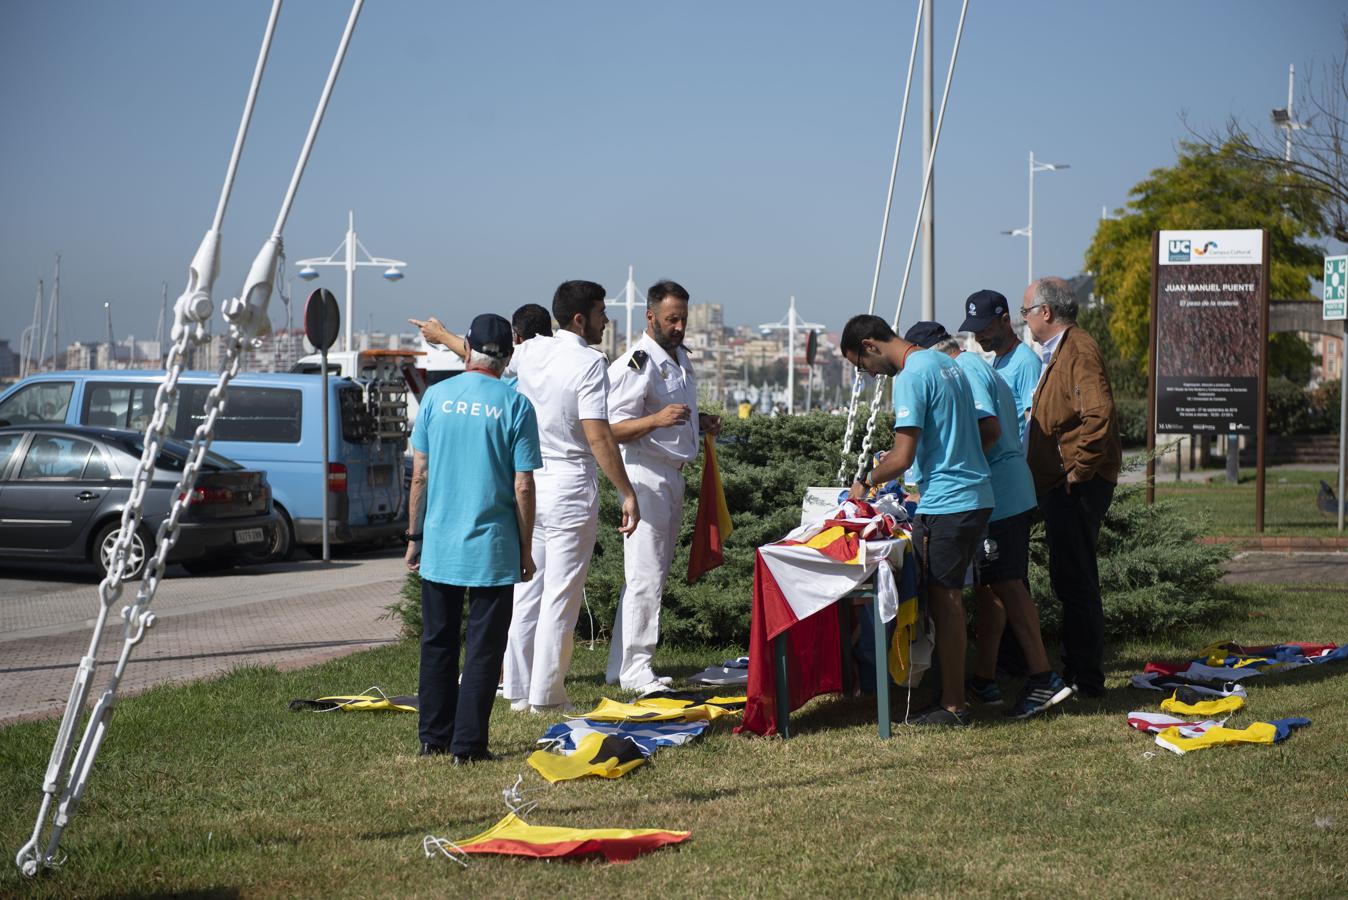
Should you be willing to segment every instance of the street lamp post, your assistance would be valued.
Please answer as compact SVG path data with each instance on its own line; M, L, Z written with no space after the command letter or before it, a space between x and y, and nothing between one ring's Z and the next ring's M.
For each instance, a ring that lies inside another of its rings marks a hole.
M325 266L343 268L346 274L346 291L344 321L345 325L343 350L353 350L352 329L352 318L354 298L354 278L356 268L364 266L386 267L382 277L395 283L404 277L402 269L408 264L404 261L374 257L358 239L354 227L354 211L348 211L348 230L343 242L329 257L304 259L297 262L299 267L298 276L309 282L320 276L316 268ZM365 253L366 259L358 259L358 251Z
M1027 227L1001 231L1003 235L1018 236L1025 236L1027 240L1027 285L1034 282L1034 268L1033 264L1035 191L1035 176L1037 172L1059 171L1070 168L1070 164L1054 163L1046 163L1035 159L1034 151L1029 152L1028 222ZM1027 324L1025 330L1026 340L1030 338Z
M790 299L787 316L778 322L759 325L760 331L765 332L777 330L786 330L788 339L787 360L787 414L794 414L794 377L796 337L797 331L806 331L812 329L824 329L823 325L803 321L797 314L794 295Z
M1273 109L1270 114L1274 126L1285 131L1285 161L1290 163L1292 159L1293 132L1306 127L1301 123L1297 122L1294 117L1293 107L1294 89L1294 65L1289 65L1288 90L1288 100L1286 108Z

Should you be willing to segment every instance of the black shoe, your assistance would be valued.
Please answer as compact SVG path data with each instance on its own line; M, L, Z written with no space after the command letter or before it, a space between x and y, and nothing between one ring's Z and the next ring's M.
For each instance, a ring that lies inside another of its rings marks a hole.
M938 705L916 714L907 720L906 724L913 725L926 726L968 727L971 723L971 718L968 711L952 711L942 706Z
M486 762L495 761L499 758L486 750L467 754L454 754L453 759L453 765L458 766L464 766L473 764L479 762Z
M423 757L446 755L450 753L449 747L442 745L432 744L423 742L420 747L418 756Z
M1083 699L1103 699L1106 695L1106 689L1102 686L1094 686L1077 683L1071 685L1076 696Z

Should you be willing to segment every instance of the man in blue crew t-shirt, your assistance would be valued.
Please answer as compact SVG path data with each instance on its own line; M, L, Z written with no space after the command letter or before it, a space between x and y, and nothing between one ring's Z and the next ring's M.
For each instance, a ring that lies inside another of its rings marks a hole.
M1015 402L1008 384L977 354L963 352L958 342L937 322L919 322L907 331L904 340L952 357L968 378L991 479L995 503L984 538L975 556L978 655L968 692L976 702L1000 706L1002 695L995 679L998 651L1007 622L1023 653L1029 677L1009 716L1022 719L1037 715L1072 696L1072 689L1051 669L1041 633L1038 611L1026 588L1030 531L1037 502L1033 479L1020 444Z
M1019 339L1011 322L1008 301L1001 293L990 290L981 290L969 296L966 302L966 316L958 331L972 333L983 351L994 354L992 366L1009 386L1015 402L1022 456L1027 445L1029 415L1034 395L1043 367L1042 359L1030 346Z
M493 758L488 751L488 722L504 655L513 607L513 587L533 577L532 539L535 509L533 470L542 467L536 414L529 400L499 380L513 351L511 325L499 315L483 314L474 319L466 335L467 355L464 374L431 386L423 396L411 439L414 455L406 562L421 574L423 627L419 682L419 732L422 756L452 754L455 765ZM460 629L466 593L469 601L463 673L459 680Z
M970 722L965 698L963 665L966 649L965 619L961 601L965 575L982 538L994 504L989 468L985 459L970 388L963 370L946 355L924 350L897 336L883 319L869 315L854 316L843 329L841 351L849 362L871 374L892 376L895 420L894 446L869 474L867 481L852 484L852 497L863 497L870 487L900 476L917 461L921 471L920 496L912 536L935 625L938 652L941 660L941 703L909 720L915 724L964 726Z

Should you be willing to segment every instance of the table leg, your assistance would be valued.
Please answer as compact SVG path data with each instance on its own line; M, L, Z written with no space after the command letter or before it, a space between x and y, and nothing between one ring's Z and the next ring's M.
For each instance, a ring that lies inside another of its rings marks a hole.
M885 624L882 620L878 595L871 604L873 617L875 682L877 709L877 730L880 738L887 739L891 737L891 716L890 709L888 659L888 644Z
M852 690L851 603L850 597L845 596L836 605L838 613L838 623L840 642L841 682L843 697L851 697Z
M785 740L792 736L790 722L790 694L788 669L789 649L789 632L784 631L773 640L776 672L775 685L776 715L778 732Z

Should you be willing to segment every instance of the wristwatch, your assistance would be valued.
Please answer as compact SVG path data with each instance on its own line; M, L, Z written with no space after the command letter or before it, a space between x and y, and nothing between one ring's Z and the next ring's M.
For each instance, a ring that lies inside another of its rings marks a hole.
M405 542L418 542L423 540L424 533L420 532L414 534L406 531L400 535L400 539Z

